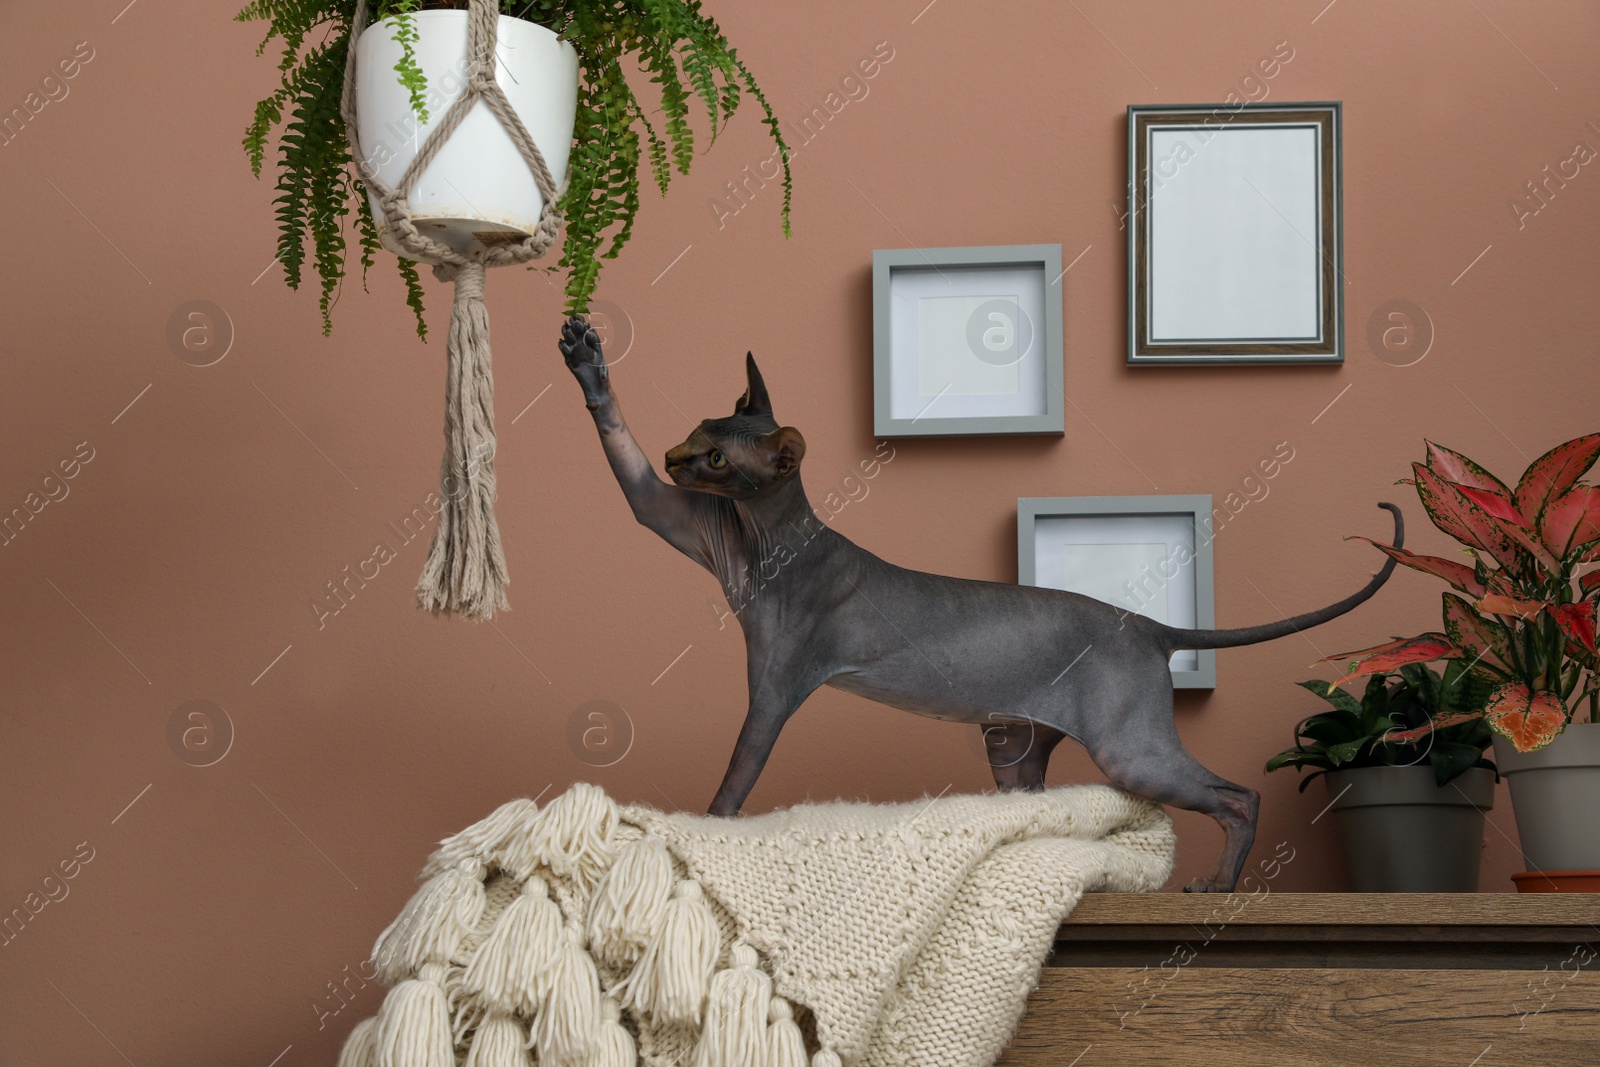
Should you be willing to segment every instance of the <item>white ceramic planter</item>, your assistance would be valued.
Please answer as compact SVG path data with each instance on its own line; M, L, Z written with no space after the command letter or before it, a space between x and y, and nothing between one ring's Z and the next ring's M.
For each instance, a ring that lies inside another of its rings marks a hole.
M1497 736L1493 740L1496 764L1509 783L1524 861L1530 871L1584 871L1600 869L1600 723L1576 723L1568 725L1552 744L1536 752L1520 753L1507 741Z
M484 102L478 101L420 177L409 198L410 211L421 232L465 254L522 238L536 227L545 202L516 145ZM413 51L426 79L427 124L419 123L394 69L402 54L391 19L370 26L357 41L357 121L361 147L383 183L395 187L430 131L467 85L467 17L463 10L420 11L413 15L419 38ZM500 16L496 50L496 79L544 157L559 186L565 179L573 136L578 88L578 61L575 49L549 29L524 20ZM404 255L391 241L375 198L370 199L384 245L397 254Z

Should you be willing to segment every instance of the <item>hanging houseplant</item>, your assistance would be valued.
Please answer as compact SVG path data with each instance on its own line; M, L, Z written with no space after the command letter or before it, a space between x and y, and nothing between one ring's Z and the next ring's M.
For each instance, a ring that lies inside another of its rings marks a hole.
M1458 591L1443 593L1443 632L1431 632L1327 659L1357 658L1340 683L1429 661L1458 660L1492 686L1482 709L1442 713L1417 728L1387 735L1390 743L1417 739L1437 730L1482 718L1495 733L1496 763L1509 781L1525 860L1533 873L1593 876L1600 868L1600 832L1591 814L1600 800L1600 659L1596 639L1600 584L1600 488L1580 482L1600 456L1600 433L1565 442L1531 463L1513 488L1462 454L1428 442L1426 462L1413 464L1413 483L1434 525L1465 545L1468 565L1372 542L1398 563L1443 579Z
M420 337L427 337L416 260L455 286L448 350L446 448L441 467L441 512L417 594L418 605L436 613L488 618L505 606L506 569L493 512L495 491L492 386L483 284L485 267L528 262L548 251L565 221L565 241L557 268L566 270L567 311L584 313L598 281L601 258L614 258L628 240L639 205L640 165L645 162L663 195L674 169L687 174L695 149L689 114L697 97L708 116L712 140L747 92L757 100L783 166L782 228L789 233L789 150L770 107L734 50L696 0L472 0L468 3L378 0L254 0L235 17L270 23L260 51L280 39L282 86L258 104L243 145L258 177L272 131L282 124L277 184L278 256L291 289L302 284L308 244L320 285L324 334L345 272L345 220L353 212L363 277L382 247L395 252ZM658 131L624 76L623 57L634 58L660 92L662 129Z

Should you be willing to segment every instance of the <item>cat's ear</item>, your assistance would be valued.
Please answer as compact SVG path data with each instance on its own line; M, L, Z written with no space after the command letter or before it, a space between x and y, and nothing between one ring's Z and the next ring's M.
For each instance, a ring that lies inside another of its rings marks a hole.
M798 470L806 450L806 443L800 432L794 427L783 427L766 435L763 440L770 452L772 469L775 476L786 480Z
M767 390L752 353L747 353L747 389L736 403L734 415L771 416L772 410Z

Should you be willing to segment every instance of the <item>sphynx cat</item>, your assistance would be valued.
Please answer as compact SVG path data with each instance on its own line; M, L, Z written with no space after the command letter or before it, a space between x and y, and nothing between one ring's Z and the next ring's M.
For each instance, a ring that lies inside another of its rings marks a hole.
M906 569L878 558L817 520L799 475L807 444L798 430L778 423L754 356L746 356L747 386L729 417L705 420L665 456L666 482L659 477L626 426L604 362L600 337L576 315L564 325L559 347L580 385L608 460L636 519L718 578L743 630L747 646L749 706L728 767L709 814L735 816L756 782L786 721L819 686L828 685L924 716L982 726L994 780L1000 790L1042 790L1050 752L1066 736L1080 743L1113 785L1160 803L1207 814L1221 824L1226 841L1214 876L1189 883L1187 891L1231 892L1254 840L1260 794L1209 772L1182 747L1175 725L1169 660L1177 650L1225 648L1267 641L1330 621L1369 599L1394 571L1390 558L1360 591L1332 605L1273 623L1225 631L1175 628L1072 592L950 577ZM1394 516L1396 547L1403 543L1403 519L1396 505L1381 503Z

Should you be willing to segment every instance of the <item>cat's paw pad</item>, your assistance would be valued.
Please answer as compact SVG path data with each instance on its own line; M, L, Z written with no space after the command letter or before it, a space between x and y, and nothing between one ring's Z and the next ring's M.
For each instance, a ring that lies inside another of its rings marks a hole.
M569 367L575 370L584 365L604 365L601 340L599 335L582 316L574 315L563 325L559 347Z

